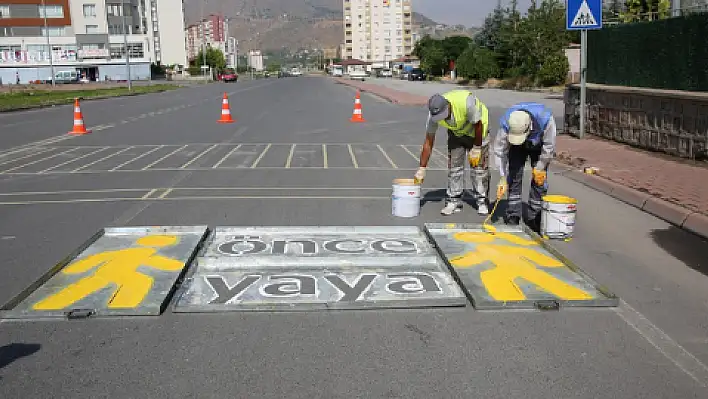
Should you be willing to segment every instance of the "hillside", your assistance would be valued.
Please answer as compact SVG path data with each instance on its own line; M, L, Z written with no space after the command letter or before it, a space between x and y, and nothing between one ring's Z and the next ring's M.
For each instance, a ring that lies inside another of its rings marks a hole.
M241 51L257 48L264 50L278 50L284 48L294 50L304 48L329 48L338 46L343 39L342 14L342 0L209 0L205 6L203 0L185 0L185 15L188 25L199 21L203 9L204 14L219 13L231 18L230 27L230 34L238 40ZM414 12L414 25L428 27L437 25L435 21Z

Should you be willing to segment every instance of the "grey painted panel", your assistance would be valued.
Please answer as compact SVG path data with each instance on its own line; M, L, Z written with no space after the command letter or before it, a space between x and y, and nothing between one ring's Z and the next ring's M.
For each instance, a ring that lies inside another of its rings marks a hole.
M262 269L249 272L228 272L195 274L189 283L188 288L178 300L175 308L175 312L213 312L259 310L361 309L372 308L455 306L464 306L467 302L465 296L449 274L445 272L387 271L380 269L365 269L336 273L315 269L293 272L275 272L271 270Z

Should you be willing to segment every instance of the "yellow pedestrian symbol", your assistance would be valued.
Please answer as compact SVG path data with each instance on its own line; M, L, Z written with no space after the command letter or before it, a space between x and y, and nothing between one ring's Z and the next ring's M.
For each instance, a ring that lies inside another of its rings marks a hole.
M114 286L115 288L108 304L108 308L133 308L138 306L148 294L153 284L154 278L137 271L138 267L145 266L164 271L179 271L185 266L182 262L156 254L159 248L175 245L179 240L177 236L169 235L152 235L139 238L136 242L141 247L134 247L98 253L76 262L66 267L62 273L71 275L85 273L94 268L92 274L66 287L57 293L52 295L37 303L32 308L36 310L57 310L64 309L78 301L108 286Z
M540 289L566 300L583 300L592 299L591 295L584 291L564 282L535 266L550 268L566 267L563 263L534 249L539 243L507 233L497 233L493 235L483 232L455 233L454 238L460 241L477 244L475 250L451 259L451 264L458 268L467 268L480 265L488 261L494 264L495 268L480 272L480 278L490 296L496 300L503 301L517 301L527 299L516 281L522 279L534 284ZM502 243L494 243L496 238L517 245L510 245Z

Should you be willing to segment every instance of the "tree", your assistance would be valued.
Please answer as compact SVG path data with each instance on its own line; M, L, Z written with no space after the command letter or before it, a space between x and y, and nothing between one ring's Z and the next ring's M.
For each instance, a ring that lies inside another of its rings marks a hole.
M206 64L214 70L219 71L223 70L226 66L226 61L223 52L219 49L208 47L206 50ZM195 65L200 68L204 63L204 52L200 50L197 56L194 60Z
M441 45L444 52L448 61L456 61L461 54L471 46L472 39L466 36L449 36L441 41Z
M434 45L428 48L421 59L421 67L430 74L436 76L440 76L444 74L447 67L447 57L440 42L436 42Z
M269 63L266 69L269 72L276 72L280 71L282 67L280 63L272 62L270 63Z
M471 79L485 81L498 76L499 72L495 54L492 50L475 44L470 47L461 54L457 62L457 70L460 76Z

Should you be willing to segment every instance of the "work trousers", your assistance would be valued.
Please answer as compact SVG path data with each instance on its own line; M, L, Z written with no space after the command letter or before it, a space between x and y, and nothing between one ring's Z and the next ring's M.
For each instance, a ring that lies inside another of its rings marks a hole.
M532 167L535 167L539 160L541 152L541 147L529 147L525 145L516 146L512 145L509 151L509 169L507 177L507 181L509 189L508 196L508 204L506 212L507 218L512 217L522 217L522 192L524 168L528 158ZM547 178L542 186L537 186L531 174L530 178L531 182L530 186L527 211L526 220L538 222L537 220L541 210L541 198L546 195L548 188ZM548 165L544 168L547 172Z
M448 172L447 203L461 204L461 200L464 189L464 178L465 164L469 163L468 158L468 152L474 147L474 138L469 136L458 137L448 130ZM488 164L489 154L489 135L487 135L483 141L481 158L478 167L472 168L471 172L473 185L473 191L478 204L486 203L489 193L490 177Z

